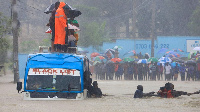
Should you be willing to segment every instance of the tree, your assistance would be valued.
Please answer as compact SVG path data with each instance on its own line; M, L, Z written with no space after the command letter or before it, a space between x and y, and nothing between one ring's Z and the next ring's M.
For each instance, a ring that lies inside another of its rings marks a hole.
M7 57L7 52L10 46L9 41L7 38L1 38L0 41L0 65L4 65L5 61L6 63Z
M38 47L39 49L39 45L37 44L36 43L34 40L29 40L31 39L25 41L24 40L21 44L20 50L19 48L20 53L31 53L35 52L39 50Z
M0 13L0 65L2 65L6 62L7 52L9 48L10 44L9 43L9 39L5 38L7 34L11 31L11 23L10 19L6 18L8 17L3 16L1 12Z
M196 11L195 9L192 15L191 20L188 25L191 33L191 35L195 36L199 36L200 34L200 30L199 32L200 28L200 8L199 5L196 9Z
M139 9L137 16L137 21L136 25L138 29L138 32L139 38L148 38L150 37L151 27L151 10L148 9L148 8L144 8L140 10Z
M183 0L179 1L175 0L157 0L157 4L158 8L157 11L159 11L158 17L157 18L157 22L159 22L159 25L157 25L157 29L158 28L164 33L161 33L161 35L163 34L169 36L177 36L175 35L184 36L189 35L190 33L188 29L188 24L192 15L192 13L198 5L199 4L197 0Z
M186 36L190 34L188 24L192 15L192 13L198 5L200 3L196 0L184 0L180 1L174 0L155 0L156 2L156 30L157 36ZM151 28L151 20L150 22L151 16L151 6L147 4L147 5L138 11L137 20L137 25L139 36L140 37L144 38L145 37L149 38L149 32Z
M132 0L113 0L88 0L83 2L85 6L95 7L97 13L94 15L91 14L89 20L91 21L95 21L99 23L106 21L106 32L110 32L109 37L114 37L116 38L119 33L119 28L125 26L125 24L123 23L127 22L130 17L130 16L132 13Z
M106 38L107 34L105 28L106 22L103 22L96 19L92 19L99 16L99 12L97 8L83 5L79 5L81 6L75 6L84 14L79 17L81 18L80 21L81 21L80 26L81 31L80 32L80 37L78 43L79 46L87 47L91 46L95 49L98 50L99 46L101 46L107 37Z
M96 22L93 22L89 23L83 24L82 31L81 35L82 35L80 39L79 45L82 46L87 47L91 46L96 49L98 50L98 47L101 46L106 39L105 34L105 22L101 24Z
M5 16L3 16L3 15L0 11L0 38L2 38L11 31L11 20L9 19Z

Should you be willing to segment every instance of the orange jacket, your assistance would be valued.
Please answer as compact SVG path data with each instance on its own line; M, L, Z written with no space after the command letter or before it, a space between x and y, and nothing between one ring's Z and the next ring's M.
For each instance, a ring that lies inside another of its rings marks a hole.
M167 98L173 98L173 96L171 92L173 91L169 90L167 93Z
M54 44L59 44L64 45L65 43L65 36L66 34L65 27L67 27L67 16L65 15L63 7L66 5L64 2L60 2L59 8L56 10L55 17L55 37Z

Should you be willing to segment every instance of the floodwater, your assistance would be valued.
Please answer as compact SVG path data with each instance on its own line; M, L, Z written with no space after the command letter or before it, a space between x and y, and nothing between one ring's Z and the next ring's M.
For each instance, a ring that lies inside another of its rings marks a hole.
M164 81L125 81L123 80L119 81L115 80L111 81L102 80L98 80L98 84L104 94L108 95L101 98L90 98L83 100L77 100L55 101L23 101L23 94L18 94L16 88L16 84L10 83L13 79L13 75L0 76L0 101L1 99L0 106L0 112L21 112L25 111L34 112L156 112L170 112L168 111L175 112L199 112L200 108L200 94L193 95L189 96L184 95L177 98L172 98L170 99L154 97L149 98L137 99L133 99L133 95L136 89L137 85L143 85L144 89L144 93L154 91L156 92L162 86L168 82ZM175 90L182 91L190 92L194 92L200 90L200 81L183 81L185 82L179 81L171 81L175 86Z

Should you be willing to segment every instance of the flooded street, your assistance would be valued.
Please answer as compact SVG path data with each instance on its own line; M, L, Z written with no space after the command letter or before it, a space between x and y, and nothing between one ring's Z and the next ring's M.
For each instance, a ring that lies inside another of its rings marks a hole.
M76 100L54 101L23 101L23 94L18 94L16 89L16 85L12 83L13 77L12 75L7 75L0 78L0 87L1 91L0 96L1 101L0 106L0 112L13 112L11 111L19 112L27 111L42 112L51 112L55 111L62 112L91 112L101 112L105 111L110 112L128 112L132 111L145 112L149 111L152 112L159 111L166 112L170 111L175 112L175 111L186 112L198 112L200 108L200 94L188 96L184 95L177 98L168 99L155 97L138 99L133 99L133 95L136 89L137 85L143 85L144 89L144 93L153 91L157 92L162 85L163 87L166 81L123 81L125 80L118 81L114 80L112 81L98 80L98 84L104 94L108 95L101 98L90 98L83 100ZM178 81L171 81L175 86L175 90L179 91L194 92L200 89L200 81Z
M0 112L103 112L187 112L200 112L200 93L200 74L200 0L114 0L12 0L0 0L0 101ZM82 99L86 96L91 97L102 97L100 98L87 98L83 100L59 100L56 98L71 98ZM23 90L27 92L25 98L34 98L36 99L28 101L23 99L25 93L18 93L21 89L21 85ZM146 97L150 91L155 96ZM161 98L155 95L159 91L160 96L168 98ZM87 95L83 94L85 90L89 91ZM44 100L37 100L36 98L47 98ZM188 95L178 96L183 93ZM8 71L7 75L2 75Z

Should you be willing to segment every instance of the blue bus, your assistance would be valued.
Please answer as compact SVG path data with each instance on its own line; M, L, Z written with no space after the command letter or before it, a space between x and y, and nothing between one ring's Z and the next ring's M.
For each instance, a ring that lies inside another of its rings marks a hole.
M39 53L35 54L30 54L28 55L28 59L26 64L24 80L24 100L37 100L42 98L47 99L83 99L86 97L87 93L87 86L91 84L91 80L90 76L91 74L89 70L89 60L86 56L82 55L73 54L65 53Z

